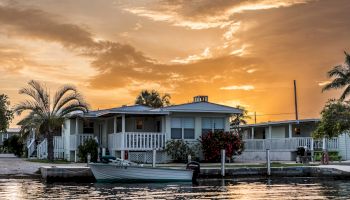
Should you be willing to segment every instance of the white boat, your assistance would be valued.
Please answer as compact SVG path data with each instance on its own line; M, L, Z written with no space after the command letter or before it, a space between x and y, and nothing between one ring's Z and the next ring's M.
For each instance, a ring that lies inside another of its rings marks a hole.
M118 160L108 163L89 163L90 168L95 178L99 182L135 182L160 182L183 181L192 181L193 171L189 169L171 169L167 168L151 167L147 167L123 160L118 159Z

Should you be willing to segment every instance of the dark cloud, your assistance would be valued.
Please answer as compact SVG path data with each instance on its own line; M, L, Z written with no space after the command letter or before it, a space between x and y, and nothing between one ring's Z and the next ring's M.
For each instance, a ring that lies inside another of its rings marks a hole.
M61 22L54 16L50 14L37 9L20 9L9 6L0 6L0 22L1 26L7 30L11 34L32 39L46 40L60 43L67 47L79 48L82 47L92 47L96 45L92 38L93 35L91 33L77 25Z

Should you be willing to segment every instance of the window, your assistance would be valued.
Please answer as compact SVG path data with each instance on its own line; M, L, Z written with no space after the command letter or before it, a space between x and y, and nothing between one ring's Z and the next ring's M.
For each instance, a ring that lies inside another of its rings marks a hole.
M224 126L225 123L224 118L202 118L202 134L205 134L209 132L216 132L223 131L225 130Z
M84 120L83 127L83 133L94 133L94 123L92 122L85 122Z
M143 120L139 119L137 119L136 122L136 129L139 130L143 129Z
M171 121L171 139L194 139L195 137L194 122L194 118L172 118Z

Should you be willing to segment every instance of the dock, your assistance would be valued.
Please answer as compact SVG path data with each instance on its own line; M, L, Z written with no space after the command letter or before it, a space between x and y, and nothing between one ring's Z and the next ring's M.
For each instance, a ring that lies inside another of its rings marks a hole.
M89 167L71 166L42 166L44 167L40 167L40 169L41 175L44 180L48 182L58 182L62 181L64 182L68 181L79 182L92 182L96 181Z

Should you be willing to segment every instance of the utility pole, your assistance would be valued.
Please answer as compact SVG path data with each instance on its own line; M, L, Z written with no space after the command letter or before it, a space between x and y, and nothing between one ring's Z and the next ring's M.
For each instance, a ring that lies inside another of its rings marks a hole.
M295 117L297 121L298 119L298 108L297 95L296 80L294 80L294 96L295 110Z
M256 112L254 112L254 117L255 125L257 123L256 114Z

